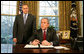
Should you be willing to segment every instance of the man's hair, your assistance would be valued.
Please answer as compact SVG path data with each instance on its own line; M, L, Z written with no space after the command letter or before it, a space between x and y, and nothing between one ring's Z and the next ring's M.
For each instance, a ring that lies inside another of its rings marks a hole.
M49 19L47 18L42 18L41 20L42 22L42 19L47 19L49 25Z
M28 7L28 4L22 4L22 6L27 5Z

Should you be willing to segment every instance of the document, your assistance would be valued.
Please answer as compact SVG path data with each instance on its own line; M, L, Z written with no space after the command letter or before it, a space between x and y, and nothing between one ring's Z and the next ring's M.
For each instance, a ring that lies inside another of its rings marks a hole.
M36 46L32 45L26 44L24 48L39 48L37 44Z
M69 48L62 46L54 46L55 49L59 49L70 50Z
M50 45L51 46L46 46L40 45L40 48L54 48L54 46Z
M36 45L31 45L27 44L23 47L25 48L53 48L55 47L51 45L49 46L44 46L40 44L40 47L38 45L34 46Z

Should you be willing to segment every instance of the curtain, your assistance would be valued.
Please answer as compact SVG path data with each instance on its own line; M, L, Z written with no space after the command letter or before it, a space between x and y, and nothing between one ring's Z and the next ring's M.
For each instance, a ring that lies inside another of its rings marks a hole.
M71 1L59 1L59 30L70 30L70 16L71 12L70 14L71 8Z
M59 30L63 31L64 30L70 30L70 20L71 8L71 1L59 1ZM80 23L81 25L80 18L80 12L79 5L79 1L76 1L76 7L78 20L78 26L79 30L78 28L78 34L81 35L81 27Z
M81 24L80 13L80 5L79 1L76 1L76 6L77 16L78 22L78 26L79 30L78 28L78 34L81 35Z
M19 6L20 2L18 0L17 3L17 9L16 14L19 14Z

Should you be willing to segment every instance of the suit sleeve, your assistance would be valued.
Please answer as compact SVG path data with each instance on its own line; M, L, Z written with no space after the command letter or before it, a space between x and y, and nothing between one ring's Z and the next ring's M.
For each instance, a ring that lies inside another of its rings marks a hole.
M27 41L28 44L36 38L32 35Z
M17 26L18 28L17 16L16 16L13 27L13 38L16 38L17 34Z
M56 32L57 31L53 30L53 38L52 36L53 40L52 38L53 45L59 45L59 39L56 34Z
M37 32L38 31L34 32L32 36L27 40L27 43L31 43L29 42L35 40L33 39L38 39L37 36Z
M36 17L32 15L33 21L32 27L33 25L32 31L33 29L32 35L27 41L28 44L29 42L34 40L35 38L35 36L34 36L36 32Z
M33 33L36 32L36 18L37 17L33 16Z

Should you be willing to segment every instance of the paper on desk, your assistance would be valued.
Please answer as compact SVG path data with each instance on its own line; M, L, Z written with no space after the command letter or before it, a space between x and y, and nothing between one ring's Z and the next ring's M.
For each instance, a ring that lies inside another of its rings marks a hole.
M38 48L38 45L35 46L33 45L26 44L24 48Z
M62 46L57 46L53 47L56 49L60 49L69 50L69 48Z
M24 48L39 48L39 46L37 44L36 46L32 45L26 44ZM40 44L40 48L52 48L55 47L51 45L49 46L44 46Z
M55 47L51 45L49 46L44 46L40 44L40 48L52 48Z

